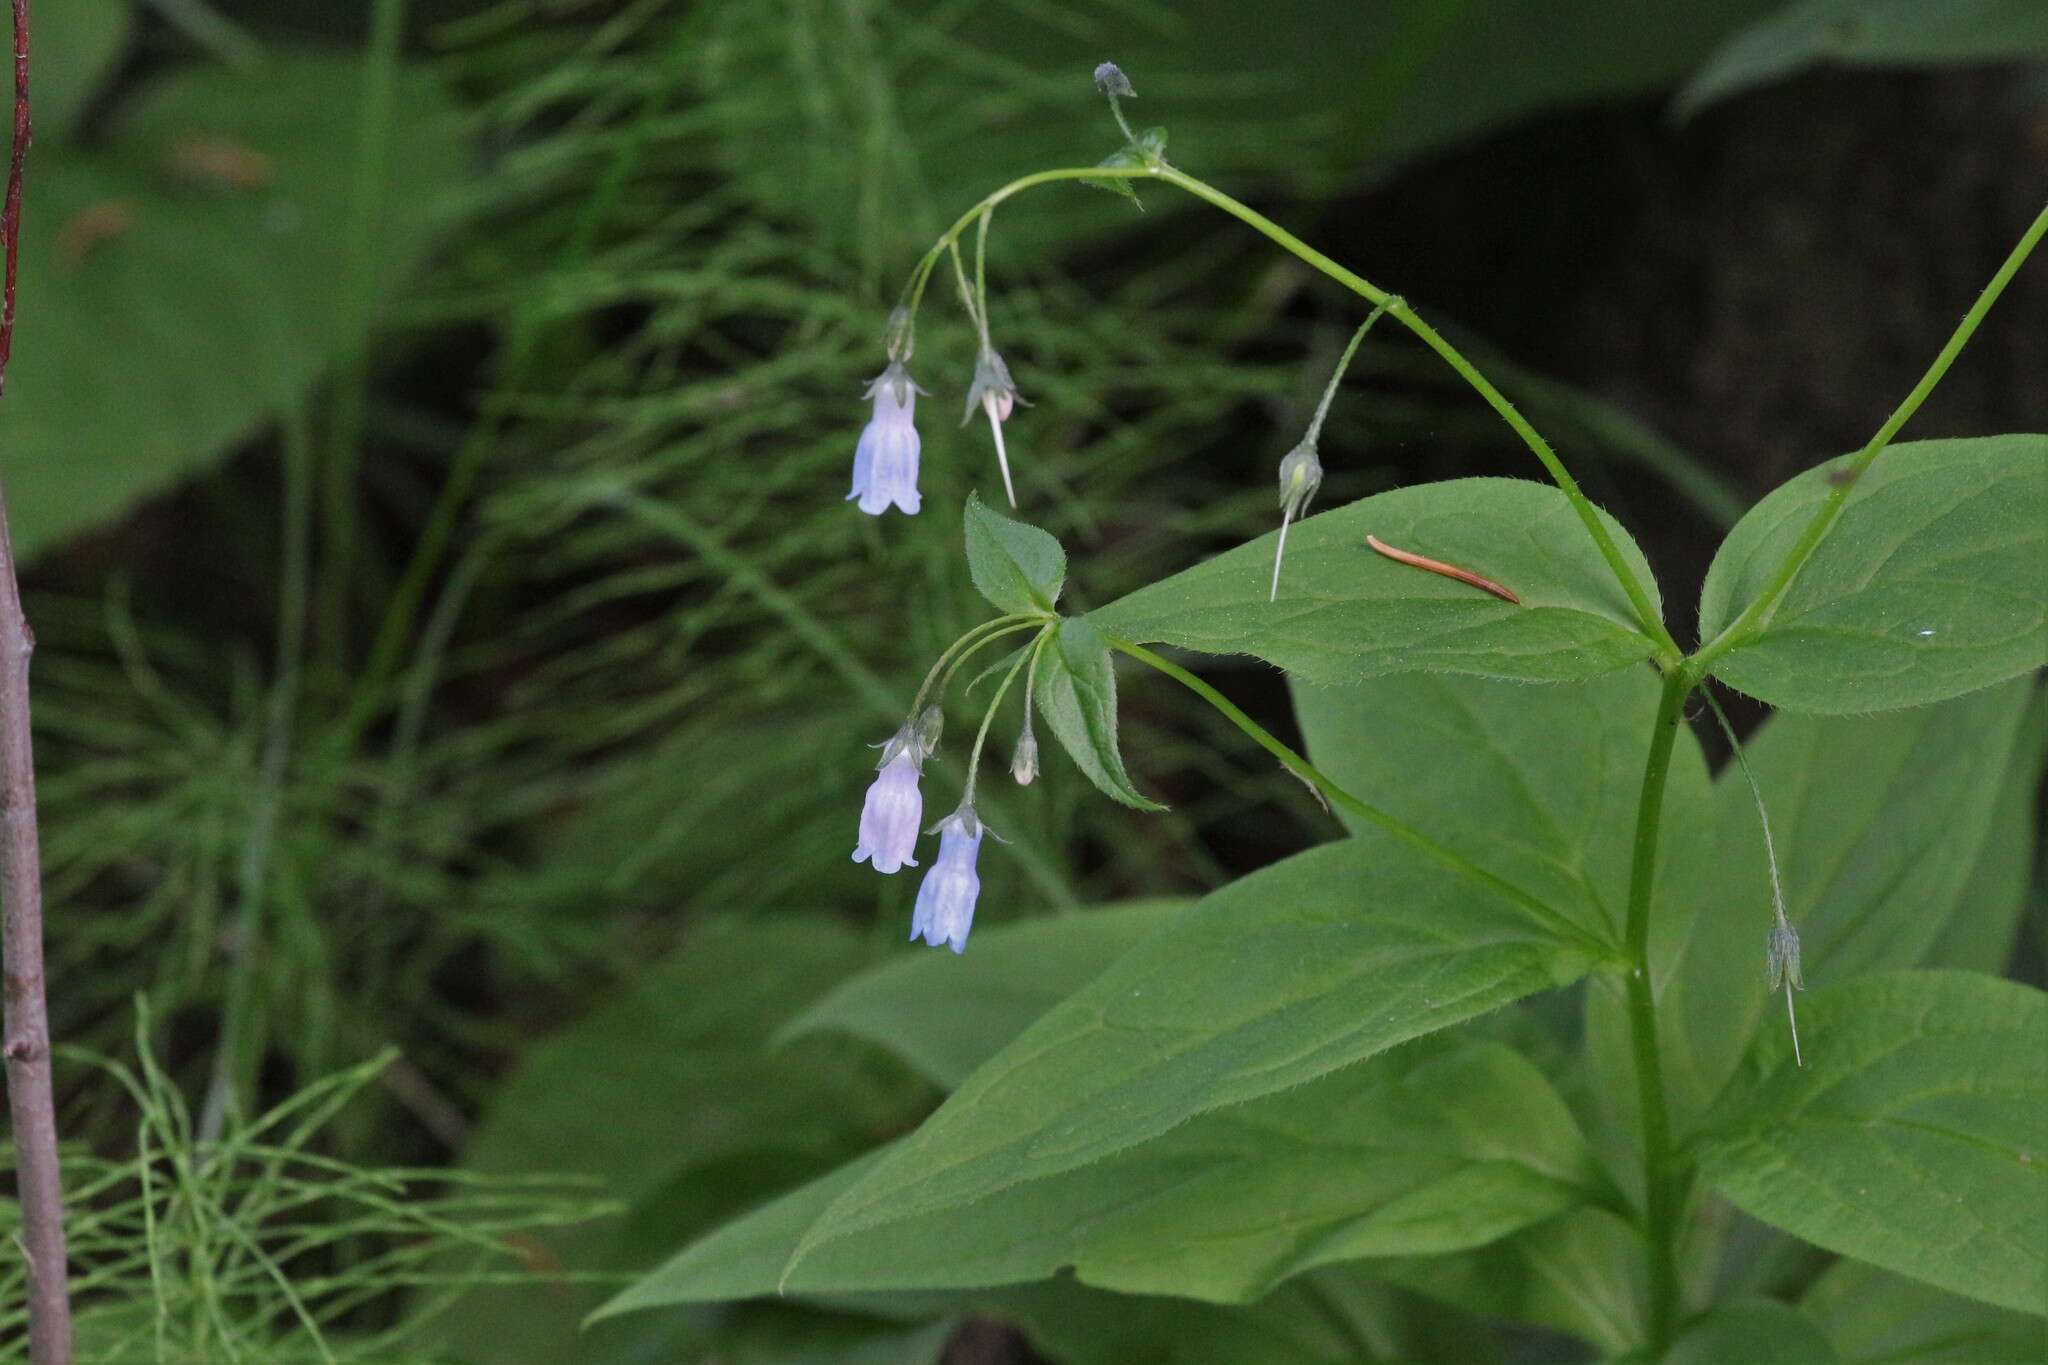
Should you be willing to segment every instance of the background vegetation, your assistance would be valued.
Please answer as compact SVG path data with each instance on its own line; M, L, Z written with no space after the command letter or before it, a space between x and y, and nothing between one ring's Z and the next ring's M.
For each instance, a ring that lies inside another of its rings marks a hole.
M1636 3L1229 3L558 3L41 3L17 358L0 420L0 458L31 594L52 985L87 1359L800 1360L1130 1360L1170 1331L1135 1308L1103 1320L1059 1285L956 1306L739 1307L573 1330L616 1272L647 1267L686 1235L914 1124L936 1092L886 1054L843 1039L772 1043L796 1009L900 946L914 883L867 876L846 859L869 759L929 658L981 614L958 551L960 500L993 479L984 437L947 420L973 356L968 324L941 299L921 332L927 514L881 526L840 503L885 308L915 255L959 208L1015 172L1097 159L1113 140L1086 74L1115 56L1185 161L1430 309L1567 451L1596 499L1635 529L1671 598L1691 601L1719 532L1763 490L1867 437L2037 208L2048 173L2048 29L2030 4L1959 6L1947 25L1892 4L1703 0L1644 23ZM1250 236L1150 192L1143 208L1075 186L1006 207L990 266L997 330L1032 409L1011 426L1020 491L1081 564L1072 590L1093 605L1272 526L1272 472L1357 316ZM1208 889L1329 833L1310 795L1197 706L1152 688L1126 700L1124 752L1171 817L1127 819L1072 779L989 792L983 811L1014 843L984 869L986 922ZM1418 348L1378 329L1323 440L1326 506L1424 478L1531 471L1509 435ZM1916 437L2048 428L2048 271L2026 271L1920 419ZM1459 1358L1457 1316L1377 1288L1422 1357ZM1247 666L1228 689L1275 730L1292 724L1278 676ZM2012 970L2039 981L2045 945L2033 915ZM1561 1340L1530 1339L1528 1359L1571 1359Z

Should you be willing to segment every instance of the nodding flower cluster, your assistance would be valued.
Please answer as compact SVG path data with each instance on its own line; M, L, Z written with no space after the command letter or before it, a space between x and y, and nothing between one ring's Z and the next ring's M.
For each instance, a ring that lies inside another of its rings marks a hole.
M913 854L920 832L923 804L919 785L923 762L936 747L943 719L939 707L932 705L883 744L876 777L865 795L853 861L870 861L876 871L887 874L919 865ZM975 864L985 828L975 812L971 782L960 806L928 831L940 834L940 849L917 894L910 937L962 953L970 931L980 886Z

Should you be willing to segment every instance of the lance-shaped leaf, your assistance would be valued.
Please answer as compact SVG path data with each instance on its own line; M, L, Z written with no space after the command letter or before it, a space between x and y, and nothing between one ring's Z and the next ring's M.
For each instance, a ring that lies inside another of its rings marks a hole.
M974 952L958 957L921 953L896 956L838 986L789 1025L785 1037L819 1030L844 1033L884 1046L948 1091L1055 1005L1094 978L1115 959L1193 903L1184 899L1138 902L982 930L974 937Z
M1840 1358L1832 1343L1810 1316L1798 1308L1773 1299L1749 1298L1720 1303L1685 1329L1668 1353L1660 1357L1647 1353L1625 1357L1614 1365L1748 1365L1836 1365Z
M1338 689L1296 683L1291 691L1308 755L1333 781L1529 893L1592 933L1618 943L1623 935L1635 812L1660 689L1650 670L1637 669L1593 679L1537 688L1490 680L1436 675L1389 676ZM1709 783L1700 747L1688 729L1678 736L1666 797L1657 886L1659 896L1694 905L1704 894L1699 829L1707 817ZM1356 817L1338 813L1351 829L1365 827Z
M1788 1036L1765 1030L1746 1061L1744 1075L1712 1116L1695 1148L1703 1175L1721 1194L1753 1216L1834 1251L2003 1307L2048 1314L2048 1122L2048 995L2024 985L1972 973L1927 971L1869 976L1807 994L1800 1007L1805 1067L1795 1066Z
M1376 1256L1434 1254L1486 1243L1595 1197L1601 1185L1594 1161L1564 1103L1532 1064L1501 1044L1435 1038L1230 1110L1215 1111L1104 1161L998 1192L990 1197L826 1243L784 1278L781 1270L802 1234L868 1167L833 1174L687 1249L631 1289L604 1311L788 1292L829 1295L899 1289L966 1288L1042 1279L1071 1266L1082 1283L1115 1290L1243 1303L1318 1265Z
M1428 671L1532 681L1557 681L1605 674L1651 656L1655 646L1640 631L1626 597L1567 501L1555 487L1525 481L1486 478L1443 482L1395 490L1308 518L1292 528L1279 598L1267 600L1277 531L1125 597L1089 615L1105 631L1139 641L1164 642L1212 653L1256 655L1311 683L1344 685L1381 674ZM1476 573L1517 593L1519 605L1450 578L1386 558L1365 544L1368 532L1393 546ZM1603 515L1606 526L1642 583L1654 584L1648 567L1624 529Z
M1900 444L1886 451L1849 492L1839 518L1769 613L1711 665L1715 677L1782 709L1841 714L1919 705L1957 696L2048 665L2048 435L2007 436ZM1701 639L1714 640L1757 599L1832 491L1850 456L1802 473L1764 498L1727 536L1706 577L1701 604Z
M1126 773L1119 749L1115 674L1109 647L1099 631L1085 618L1062 619L1053 637L1039 649L1034 666L1034 688L1039 712L1073 760L1098 788L1116 800L1139 809L1155 811L1166 808L1139 793Z
M1801 1296L1800 1307L1823 1327L1844 1360L1859 1365L2005 1365L2048 1356L2048 1327L2041 1320L1951 1294L1857 1261L1844 1259L1822 1274Z
M2037 60L2048 53L2048 9L2031 0L1969 0L1965 3L1926 4L1915 0L1802 0L1781 8L1774 7L1728 39L1681 91L1674 105L1685 116L1738 92L1821 64L1881 67Z
M840 1236L987 1198L1012 1186L1084 1166L1159 1135L1198 1114L1289 1088L1528 994L1573 980L1590 965L1590 951L1550 926L1540 909L1454 856L1387 832L1299 854L1216 892L1143 941L977 1071L921 1129L842 1195L805 1238L799 1256Z
M1646 1335L1648 1295L1639 1233L1628 1221L1605 1207L1579 1207L1488 1246L1448 1255L1377 1262L1371 1268L1375 1275L1471 1313L1538 1324L1577 1336L1609 1352L1620 1352Z
M394 106L399 155L378 194L386 209L373 241L360 240L355 176L335 173L335 149L355 147L363 82L357 61L279 55L247 68L214 67L161 76L118 110L103 146L65 148L53 140L38 163L21 248L21 296L35 308L13 362L0 420L16 553L27 556L110 519L199 470L301 398L325 366L362 343L363 333L422 256L430 238L435 197L460 173L462 136L445 98L423 75L404 75ZM86 12L122 10L119 4L55 6Z
M1062 591L1066 566L1064 551L1055 538L1041 529L996 513L970 492L963 515L967 556L973 584L992 605L1007 613L1050 613Z

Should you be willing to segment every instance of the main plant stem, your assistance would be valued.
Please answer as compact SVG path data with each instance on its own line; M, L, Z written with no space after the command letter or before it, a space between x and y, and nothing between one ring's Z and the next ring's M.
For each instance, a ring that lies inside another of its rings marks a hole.
M31 1361L36 1365L66 1365L72 1354L62 1190L54 1107L44 971L40 862L30 714L29 666L35 642L22 609L4 497L0 491L0 810L4 810L4 881L0 881L0 957L4 957L4 1023L0 1021L22 1227L20 1238L26 1261ZM4 297L0 297L0 393L12 345L23 167L31 132L28 96L29 18L27 0L13 0L15 102L10 163L0 227L4 240Z
M1655 990L1649 952L1650 922L1662 809L1675 740L1684 719L1684 704L1696 681L1687 667L1666 673L1644 770L1632 854L1625 947L1627 1015L1636 1073L1643 1146L1644 1204L1642 1229L1649 1283L1649 1345L1657 1358L1671 1345L1679 1310L1677 1251L1684 1187L1675 1165L1672 1131L1665 1089L1657 1025Z

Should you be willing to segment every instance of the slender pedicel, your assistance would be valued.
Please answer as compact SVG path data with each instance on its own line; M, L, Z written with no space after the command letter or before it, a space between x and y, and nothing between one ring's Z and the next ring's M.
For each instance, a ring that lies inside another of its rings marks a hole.
M1454 579L1485 591L1513 604L1520 605L1522 600L1509 589L1493 581L1467 570L1387 545L1369 533L1366 538L1368 545L1380 554L1404 564Z

